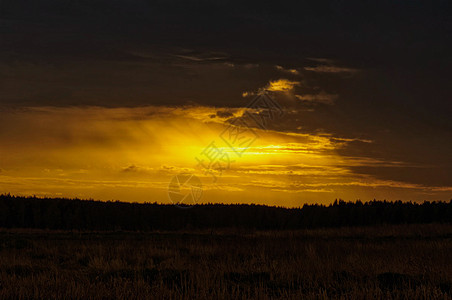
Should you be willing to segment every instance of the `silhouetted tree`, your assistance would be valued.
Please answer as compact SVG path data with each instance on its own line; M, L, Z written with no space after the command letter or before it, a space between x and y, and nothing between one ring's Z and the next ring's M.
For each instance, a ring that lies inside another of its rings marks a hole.
M359 200L355 202L346 202L340 199L327 206L317 204L305 205L301 208L286 208L257 205L235 205L213 204L195 205L190 209L183 210L171 205L161 205L154 203L137 204L139 203L108 202L74 199L25 197L17 197L9 195L0 195L0 227L36 228L78 230L172 230L196 228L240 228L266 230L277 230L307 228L353 226L363 226L381 224L406 224L411 223L452 222L452 202L425 202L421 204L400 201L392 202L375 200L363 203Z

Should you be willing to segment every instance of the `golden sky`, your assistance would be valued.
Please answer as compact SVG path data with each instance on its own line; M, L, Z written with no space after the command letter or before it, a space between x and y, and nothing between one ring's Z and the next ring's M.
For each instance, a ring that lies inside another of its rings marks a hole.
M56 196L131 201L169 203L168 186L174 176L183 173L195 174L202 182L204 192L199 202L254 203L297 207L306 203L330 203L337 198L366 201L376 199L412 201L450 200L452 196L452 114L450 14L449 3L394 4L379 2L369 5L359 1L299 1L265 5L260 1L125 1L57 1L0 0L0 192L21 195ZM277 104L271 118L259 123L270 111L251 105L256 96L265 90ZM205 171L206 153L217 154L221 161L211 165L222 170ZM244 127L245 137L234 140Z
M168 196L168 186L173 176L184 173L193 174L202 180L203 196L196 202L253 203L294 207L307 203L328 203L337 198L370 200L374 198L394 200L399 199L421 200L424 195L440 197L452 191L452 187L431 186L387 179L379 179L372 175L355 172L353 168L364 167L388 167L401 168L409 166L405 162L341 155L340 150L352 143L372 144L371 140L336 138L327 133L312 134L273 130L257 126L239 127L240 121L249 120L251 115L262 117L269 125L297 112L281 105L298 99L291 94L297 82L284 79L270 82L266 87L278 107L278 115L270 117L263 113L271 111L245 106L236 108L200 106L148 106L128 108L82 107L30 107L15 111L2 120L2 124L15 124L1 133L2 147L0 151L1 156L0 191L20 195L57 196L129 201L170 203ZM241 127L241 140L233 140L228 134ZM245 104L251 103L256 95L250 95L243 100ZM207 169L208 162L217 162Z

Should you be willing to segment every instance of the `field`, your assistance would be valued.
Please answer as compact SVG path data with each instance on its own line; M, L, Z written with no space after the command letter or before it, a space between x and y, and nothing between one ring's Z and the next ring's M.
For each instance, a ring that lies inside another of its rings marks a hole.
M333 229L316 229L289 231L211 230L137 232L115 231L108 232L80 231L54 231L33 229L0 229L0 298L35 299L142 299L146 298L183 299L246 299L250 298L267 299L325 299L329 298L354 299L452 299L452 224L426 224L422 225L394 225Z

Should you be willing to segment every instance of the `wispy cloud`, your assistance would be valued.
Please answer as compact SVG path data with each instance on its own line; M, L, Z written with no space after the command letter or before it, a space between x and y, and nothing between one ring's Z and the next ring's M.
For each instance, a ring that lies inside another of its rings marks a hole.
M279 80L270 81L266 87L266 90L270 91L279 92L286 92L291 91L293 90L295 86L299 86L301 82L297 81L293 81L286 79L277 79Z
M167 202L166 188L172 176L179 173L192 173L202 179L206 192L216 193L206 200L231 201L229 192L241 193L241 199L261 199L268 196L269 204L277 198L290 202L294 193L311 200L332 200L314 197L317 192L321 198L328 192L333 196L351 199L365 195L373 198L389 192L393 199L417 193L449 193L452 187L436 185L428 186L416 184L404 179L391 181L389 177L372 175L367 172L356 172L356 166L375 167L393 166L402 169L407 166L403 162L339 155L340 149L355 145L356 139L338 138L326 134L286 132L282 126L281 131L253 129L259 132L259 139L247 148L239 160L231 148L217 137L229 124L228 119L242 117L246 108L208 107L162 107L153 107L127 108L77 107L69 108L44 107L24 109L10 114L0 121L8 131L0 131L0 143L10 146L0 149L0 155L3 159L0 177L0 190L20 194L34 194L51 195L62 192L65 196L90 197L102 199L113 198L132 201L140 200ZM197 164L195 159L213 140L218 149L229 156L233 162L221 179L220 188L208 184L211 179ZM285 80L273 82L274 90L289 91L297 86L297 82ZM6 124L18 124L12 128ZM362 140L365 144L371 141Z
M358 69L349 68L345 67L341 67L329 65L317 65L319 66L309 67L305 67L303 68L307 71L322 73L353 73L358 72Z
M338 95L334 94L329 94L324 92L320 92L322 93L316 94L295 95L296 98L304 102L315 103L313 104L318 103L330 105L333 105L338 97Z
M273 80L269 81L267 85L264 87L259 89L259 91L246 91L242 93L242 97L246 97L255 96L261 91L263 90L271 92L291 92L293 91L295 87L300 85L300 82L287 79L276 79L278 80Z
M293 69L287 69L279 65L276 65L275 68L280 71L283 72L292 74L297 75L299 75L299 71L296 69L291 68Z
M228 59L229 57L228 55L224 53L212 52L202 52L191 50L185 50L187 51L183 51L180 53L174 54L174 56L183 59L196 62L205 62L220 61L224 61Z
M334 60L333 59L325 58L311 57L307 57L309 58L305 58L311 61L320 62L318 63L333 64L334 62Z

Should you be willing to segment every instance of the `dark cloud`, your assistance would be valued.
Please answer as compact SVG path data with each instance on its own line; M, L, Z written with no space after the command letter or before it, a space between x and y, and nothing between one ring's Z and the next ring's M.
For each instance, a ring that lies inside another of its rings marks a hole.
M174 106L192 104L220 107L243 107L248 103L242 96L243 92L255 91L284 77L297 84L291 95L280 95L280 101L285 104L297 94L299 101L290 104L291 113L271 124L269 129L288 132L327 133L334 137L370 140L374 143L351 142L340 150L340 155L370 157L421 164L420 168L361 168L354 171L392 179L420 182L424 175L432 185L447 183L452 167L450 152L452 148L451 89L452 46L450 17L452 4L447 1L290 1L282 2L250 1L114 0L39 0L1 0L0 8L0 114L6 114L5 107L51 106L92 106L125 107L151 105ZM233 116L229 110L219 110L215 116L225 118ZM319 105L307 110L305 102L335 105Z
M221 118L229 118L234 116L234 113L232 111L224 110L222 111L217 111L216 116L220 117Z
M326 73L351 73L359 71L356 69L344 67L340 67L332 65L316 65L318 66L308 67L304 67L305 70L313 72Z
M131 165L127 167L122 170L124 172L139 172L140 170L140 168L134 165Z
M295 95L296 98L305 103L314 104L322 104L333 105L338 97L337 95L332 94L328 94L324 92L319 92L321 93L315 94L314 94Z

